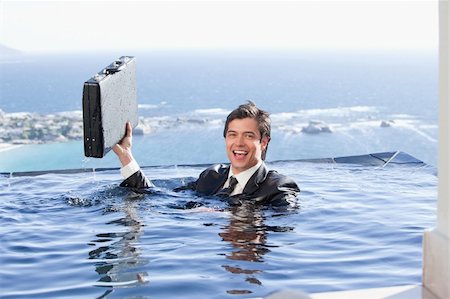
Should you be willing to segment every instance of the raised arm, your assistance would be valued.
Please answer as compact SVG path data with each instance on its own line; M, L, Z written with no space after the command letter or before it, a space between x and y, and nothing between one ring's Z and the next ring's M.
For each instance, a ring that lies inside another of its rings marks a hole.
M119 185L123 187L140 188L154 187L154 185L147 179L134 158L132 154L132 127L130 122L127 122L126 126L126 130L124 136L113 148L114 153L117 155L121 163L122 167L120 171L125 180Z
M114 152L118 157L123 167L134 161L134 159L131 151L132 145L132 130L131 123L127 121L126 125L126 129L124 137L112 148Z

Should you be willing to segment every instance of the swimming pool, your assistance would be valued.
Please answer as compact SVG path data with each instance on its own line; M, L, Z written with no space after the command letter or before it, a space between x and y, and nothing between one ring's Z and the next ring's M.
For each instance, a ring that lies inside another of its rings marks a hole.
M351 158L331 163L327 160L272 162L268 166L294 178L302 190L299 200L300 208L287 210L262 209L250 206L232 207L214 198L200 198L189 192L177 193L170 190L189 178L197 177L205 165L147 167L143 169L159 188L142 195L116 186L122 181L117 169L68 173L20 173L0 176L1 298L252 298L264 296L273 291L286 288L317 292L421 283L421 243L423 230L434 226L437 192L436 169L421 163L393 163L373 165L363 158ZM193 203L203 203L200 208L188 209ZM400 154L395 161L402 161Z

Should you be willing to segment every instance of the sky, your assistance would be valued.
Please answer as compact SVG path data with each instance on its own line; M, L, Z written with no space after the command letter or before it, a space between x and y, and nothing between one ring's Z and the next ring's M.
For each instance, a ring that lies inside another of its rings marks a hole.
M0 0L0 44L24 51L63 51L119 49L254 48L324 49L436 49L438 45L438 1L272 1L105 1L10 1Z

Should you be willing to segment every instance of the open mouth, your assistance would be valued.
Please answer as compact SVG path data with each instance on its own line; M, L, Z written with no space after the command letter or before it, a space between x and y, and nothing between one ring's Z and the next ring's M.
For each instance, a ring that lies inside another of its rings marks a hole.
M232 151L234 156L237 160L241 160L245 158L248 153L248 151L239 150L235 150L233 151Z

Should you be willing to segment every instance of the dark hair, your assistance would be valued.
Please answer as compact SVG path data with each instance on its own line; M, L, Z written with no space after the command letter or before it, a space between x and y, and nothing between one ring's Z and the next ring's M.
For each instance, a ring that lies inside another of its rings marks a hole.
M250 118L256 120L258 124L258 128L260 133L261 138L260 141L267 136L270 142L271 126L271 121L269 115L269 113L265 111L260 109L256 106L254 102L248 100L248 103L241 105L230 113L227 117L225 124L223 135L225 138L227 133L229 124L232 120L239 119ZM262 160L265 160L268 144L262 154Z

